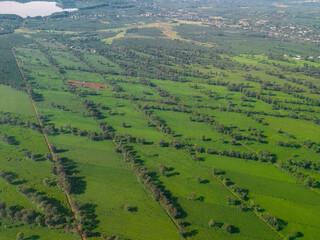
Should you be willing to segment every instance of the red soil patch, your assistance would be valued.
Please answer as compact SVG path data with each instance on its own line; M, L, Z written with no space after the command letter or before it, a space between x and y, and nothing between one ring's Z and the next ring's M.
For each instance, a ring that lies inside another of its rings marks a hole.
M67 80L68 83L73 86L86 88L97 89L105 90L106 88L107 87L103 84L94 83L86 82L75 81L71 80Z

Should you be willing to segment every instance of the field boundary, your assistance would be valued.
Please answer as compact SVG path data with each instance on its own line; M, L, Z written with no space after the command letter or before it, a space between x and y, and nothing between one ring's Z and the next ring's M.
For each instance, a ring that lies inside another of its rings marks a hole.
M233 195L241 202L243 202L243 200L235 193L225 184L221 181L204 166L199 162L197 161L195 161L204 171L212 177L218 182L222 185ZM272 230L282 239L285 239L285 237L278 231L268 223L266 221L262 216L255 211L252 211L254 215L255 215L263 222ZM171 139L172 141L173 137L166 133L163 133L156 123L150 118L146 115L132 103L133 107L139 112L142 114L157 127L157 129L165 135L170 139ZM190 152L189 154L184 148L184 150L190 157Z
M44 131L44 129L39 116L33 100L32 98L30 89L28 87L26 79L23 72L22 71L19 63L16 57L15 52L13 46L11 49L20 73L24 81L29 99L32 105L39 124L41 131L49 150L50 154L51 154L54 165L55 166L58 173L59 173L59 169L57 167L57 161L53 152L52 148ZM86 238L82 230L81 226L78 221L78 218L74 209L72 205L70 197L67 191L65 190L63 191L66 197L71 210L74 217L76 221L77 227L80 233L82 240L86 240Z
M173 219L167 211L162 205L159 201L153 200L156 201L175 226L179 231L179 226L177 222ZM59 74L58 67L50 63L50 66L51 64L53 70L55 70L60 77L62 81L65 85L67 80L66 80L63 75ZM80 59L79 59L76 55L72 54L77 58L84 64L91 68L92 68L92 70L96 75L102 79L104 79L102 75L97 72L88 64ZM92 117L99 126L98 121L96 118L97 117L92 116ZM143 184L143 189L145 189L148 195L150 193ZM81 97L76 94L73 94L78 98L81 102ZM126 164L131 170L132 172L132 166L131 168L129 164ZM58 44L56 45L60 45L66 48L67 47L62 44ZM183 237L184 239L189 240L189 238L184 236ZM118 146L113 142L115 141L110 141L115 145L113 146ZM121 153L121 155L123 159L123 155ZM134 175L137 177L137 176L135 173ZM47 58L46 55L45 57ZM85 240L87 239L82 239ZM124 162L126 163L126 161ZM152 199L154 199L153 197ZM107 88L108 90L108 87Z

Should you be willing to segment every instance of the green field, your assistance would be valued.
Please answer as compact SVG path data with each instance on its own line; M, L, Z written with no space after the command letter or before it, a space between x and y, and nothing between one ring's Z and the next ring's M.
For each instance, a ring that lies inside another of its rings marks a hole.
M288 14L293 26L285 29L287 36L297 29L294 24L311 25L303 35L304 41L283 39L281 35L265 34L265 31L276 31L283 12L268 11L283 5L251 5L253 9L218 3L214 9L205 1L194 3L183 1L158 3L172 10L148 3L132 2L118 2L106 3L102 1L71 3L61 1L62 5L81 7L80 11L26 19L21 23L15 18L6 21L6 32L0 38L0 51L3 58L0 62L0 239L62 239L99 239L156 240L171 239L204 240L209 239L264 240L317 240L320 235L320 161L320 66L316 44L312 40L317 30L309 21L295 18L296 6L286 1ZM314 17L305 5L301 10L308 20ZM254 10L261 11L261 17Z

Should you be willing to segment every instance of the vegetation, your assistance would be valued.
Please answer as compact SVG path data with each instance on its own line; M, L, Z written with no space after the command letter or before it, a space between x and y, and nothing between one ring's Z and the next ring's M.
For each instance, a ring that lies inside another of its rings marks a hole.
M319 50L314 37L319 30L309 22L311 8L318 9L317 3L301 4L284 1L288 5L285 16L272 10L280 7L266 1L236 1L216 2L215 9L206 1L161 1L156 4L138 0L134 2L114 1L107 3L100 1L60 1L61 6L78 7L80 11L54 14L50 16L22 19L15 16L2 16L14 22L0 37L0 126L0 225L1 239L237 239L317 239L319 235L320 171L319 155L320 151L320 74ZM304 16L295 19L297 11Z

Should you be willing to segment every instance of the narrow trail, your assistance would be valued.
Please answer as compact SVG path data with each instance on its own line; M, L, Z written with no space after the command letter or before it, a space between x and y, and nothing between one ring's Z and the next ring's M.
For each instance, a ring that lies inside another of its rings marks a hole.
M30 89L28 87L26 79L24 74L21 69L20 65L16 57L13 47L11 49L17 65L22 78L23 78L25 84L29 99L32 105L38 121L41 131L49 150L52 157L52 159L58 173L59 174L60 172L58 168L57 167L57 159L56 159L51 146L46 135L42 124L33 100L32 98ZM66 197L71 210L74 217L76 221L77 227L80 233L82 240L86 240L86 238L83 232L80 224L79 224L77 216L75 211L72 205L70 197L67 191L65 190L64 189L64 193ZM64 185L63 182L62 185Z

